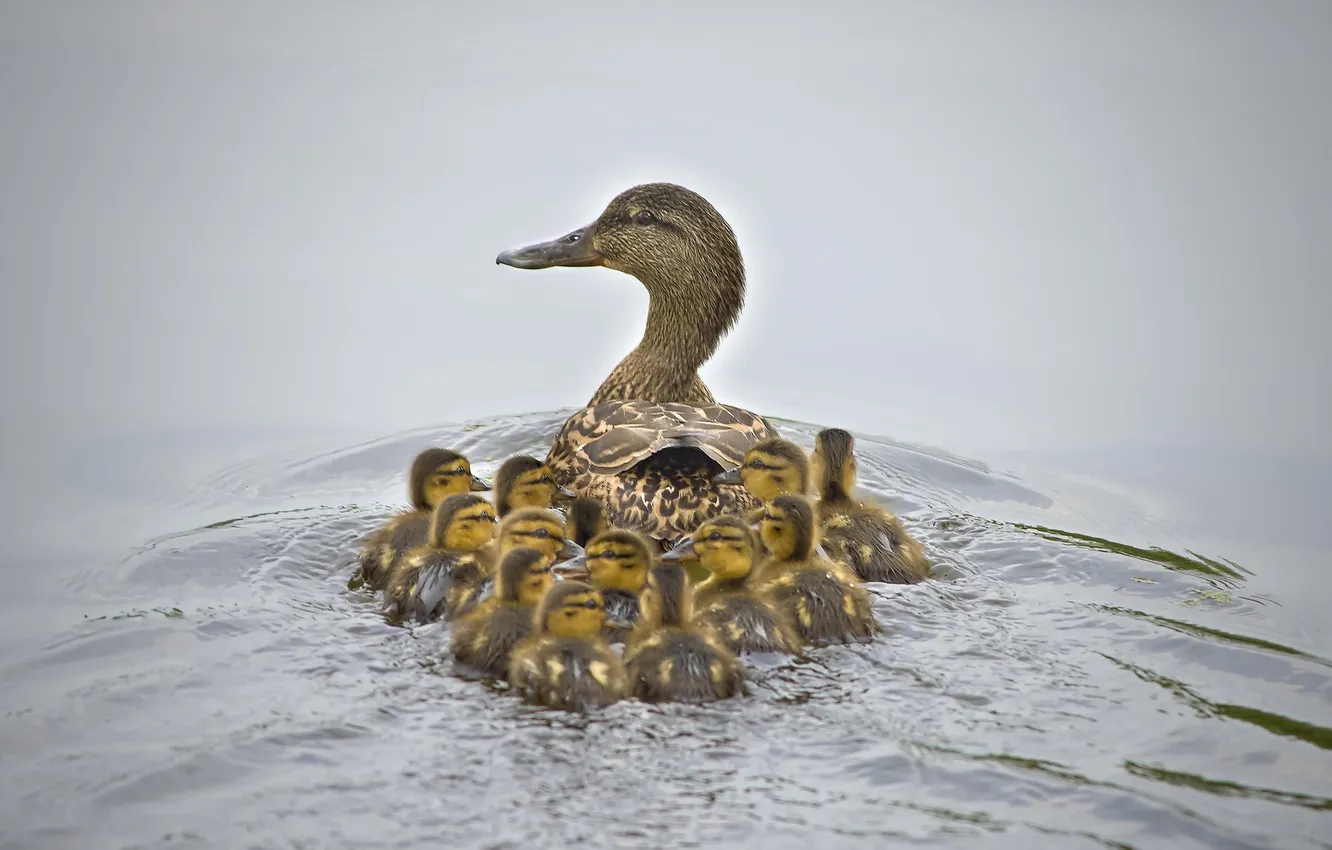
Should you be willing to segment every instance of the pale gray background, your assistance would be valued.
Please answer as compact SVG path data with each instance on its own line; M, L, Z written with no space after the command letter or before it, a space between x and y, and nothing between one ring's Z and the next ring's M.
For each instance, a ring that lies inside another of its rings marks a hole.
M636 281L605 269L522 272L493 265L496 252L586 224L619 189L646 180L680 181L709 197L736 227L750 270L749 309L704 375L721 398L771 414L851 427L989 459L1022 450L1066 458L1070 466L1171 480L1219 510L1265 505L1270 515L1324 526L1332 431L1328 426L1328 269L1332 254L1332 2L1269 2L524 3L174 2L39 2L0 6L0 200L6 490L11 522L47 511L71 487L96 490L117 474L136 486L182 486L203 443L242 433L325 434L329 446L454 419L580 404L640 333L647 298ZM454 369L479 360L490 366L489 381ZM51 473L54 450L80 459ZM208 460L215 465L244 456L231 448Z

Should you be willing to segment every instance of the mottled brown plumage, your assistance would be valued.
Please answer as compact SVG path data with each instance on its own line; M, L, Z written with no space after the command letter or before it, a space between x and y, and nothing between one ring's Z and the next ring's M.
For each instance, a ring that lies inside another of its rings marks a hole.
M830 558L850 566L862 580L904 584L918 583L928 577L928 564L919 543L908 533L899 519L881 506L852 497L856 476L854 437L843 429L825 429L817 435L811 466L815 488L819 497L818 508L823 544Z
M765 419L746 410L718 404L697 374L737 318L744 303L745 273L738 245L729 224L706 199L678 185L659 183L636 186L615 197L594 223L558 239L501 254L496 261L519 268L601 265L638 277L651 296L644 338L607 377L584 409L572 415L554 440L547 461L563 485L605 504L611 525L634 530L669 544L689 535L705 518L752 508L757 504L741 487L712 483L713 473L737 464L750 443L777 433Z

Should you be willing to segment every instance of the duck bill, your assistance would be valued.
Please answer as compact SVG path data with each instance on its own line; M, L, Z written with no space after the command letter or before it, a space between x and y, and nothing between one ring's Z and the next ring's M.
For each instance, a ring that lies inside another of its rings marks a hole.
M659 557L662 563L679 563L694 559L696 554L694 542L692 538L687 538Z
M576 498L578 495L568 488L561 485L557 485L553 500L554 504L565 504Z
M587 566L586 552L580 551L578 554L561 563L555 565L552 570L559 580L587 580L590 576L590 572Z
M477 476L472 476L470 483L470 490L474 492L482 492L491 490L491 484L487 482L483 479Z
M717 484L734 485L742 484L741 467L737 466L729 470L719 473L712 478L713 483Z
M573 541L566 538L558 555L559 560L566 563L572 560L580 558L585 560L586 556L584 548Z
M591 233L594 226L588 225L551 241L534 244L499 253L496 263L520 269L545 269L559 266L574 267L603 265L603 257L592 247Z

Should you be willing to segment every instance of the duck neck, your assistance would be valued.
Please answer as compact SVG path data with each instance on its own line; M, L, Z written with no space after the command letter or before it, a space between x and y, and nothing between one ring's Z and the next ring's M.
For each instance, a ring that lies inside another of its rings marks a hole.
M722 264L693 270L685 275L664 274L640 278L649 293L650 303L644 334L639 344L620 363L597 391L589 404L632 399L656 402L714 403L713 397L698 375L698 370L714 353L720 341L734 323L742 307L745 287L743 269L736 256L735 268L728 269Z

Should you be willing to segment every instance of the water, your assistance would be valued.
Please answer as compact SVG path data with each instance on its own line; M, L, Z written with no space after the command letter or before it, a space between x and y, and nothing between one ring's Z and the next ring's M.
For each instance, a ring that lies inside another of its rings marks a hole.
M1321 603L1270 590L1267 573L1313 576L1274 562L1260 566L1186 544L1179 521L1134 491L1032 466L1020 475L935 451L860 435L861 485L891 503L926 546L940 580L915 587L872 586L886 635L872 646L817 650L808 662L755 668L751 698L699 708L622 703L587 717L530 708L480 682L455 678L441 658L447 627L395 628L378 617L372 597L346 588L358 540L399 502L407 461L426 443L460 448L487 474L509 453L544 451L561 413L505 417L390 437L332 451L272 452L199 478L176 498L89 517L87 529L115 527L123 537L144 532L123 517L145 514L174 529L124 551L108 536L46 535L51 547L8 557L11 577L0 702L0 845L4 848L538 846L880 847L887 841L953 847L1326 847L1332 798L1332 672ZM810 446L815 427L778 421L783 432Z

